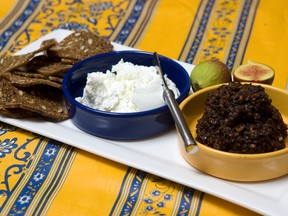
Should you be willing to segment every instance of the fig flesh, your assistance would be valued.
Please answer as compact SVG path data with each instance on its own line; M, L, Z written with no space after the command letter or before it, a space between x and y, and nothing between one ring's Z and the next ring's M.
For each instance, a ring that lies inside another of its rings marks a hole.
M228 67L222 62L216 59L210 59L212 60L208 60L201 62L194 67L191 73L190 78L192 88L194 92L195 92L204 88L215 85L230 82L231 80L231 74Z
M251 82L267 84L271 85L273 83L274 79L275 73L274 69L267 65L261 63L257 63L250 61L249 60L247 64L239 65L233 73L233 75L234 81L239 82Z

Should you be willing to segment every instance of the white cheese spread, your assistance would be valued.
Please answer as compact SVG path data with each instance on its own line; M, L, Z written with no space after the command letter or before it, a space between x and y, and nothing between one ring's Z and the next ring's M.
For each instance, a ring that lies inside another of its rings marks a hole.
M163 89L161 83L162 83L161 78L157 73L156 67L152 66L149 67L140 65L135 65L131 63L120 60L118 64L112 66L112 70L105 73L101 72L94 72L88 73L86 85L83 92L83 96L75 98L77 101L89 107L96 109L113 112L138 112L153 109L161 106L165 104L162 95ZM165 79L169 87L174 93L176 99L180 94L175 84L165 75Z

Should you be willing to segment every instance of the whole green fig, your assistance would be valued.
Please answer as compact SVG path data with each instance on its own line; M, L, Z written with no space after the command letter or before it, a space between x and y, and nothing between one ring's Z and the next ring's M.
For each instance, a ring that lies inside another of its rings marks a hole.
M195 92L204 88L218 84L225 83L232 81L231 74L228 67L222 62L216 59L210 59L212 60L207 60L200 63L195 66L192 71L190 77L191 85L194 92Z

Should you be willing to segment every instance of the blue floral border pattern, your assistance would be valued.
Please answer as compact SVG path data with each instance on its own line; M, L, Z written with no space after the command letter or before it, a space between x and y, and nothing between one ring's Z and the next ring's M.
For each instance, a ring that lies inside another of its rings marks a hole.
M246 0L242 11L240 19L238 24L236 33L232 44L230 50L226 64L230 70L231 71L232 71L234 64L238 51L238 49L244 33L245 33L245 28L247 28L247 19L248 19L251 6L253 2L253 0ZM248 27L250 27L248 34L250 35L251 33L252 27L253 25L253 20L252 22ZM245 43L245 47L247 46L248 40ZM257 1L257 5L256 8L258 7L259 1ZM241 57L241 61L242 63L243 56ZM254 20L256 12L254 15L253 19Z
M204 32L210 16L211 14L212 9L215 3L215 0L209 0L205 6L204 12L199 25L197 29L197 32L194 40L192 44L189 52L185 60L185 62L192 64L190 63L192 63L199 48L199 46L203 38ZM202 0L197 11L197 15L195 17L199 16L199 8L202 7L203 2ZM194 21L190 29L190 33L192 30L192 29L196 27L195 20ZM183 52L183 50L187 44L187 40L186 43L185 43L181 53ZM188 35L187 39L188 41L189 36Z
M140 16L145 4L148 1L146 0L137 0L135 4L131 14L130 13L129 17L125 23L122 27L119 33L114 40L114 42L121 44L123 44L128 37L138 20Z
M161 178L133 168L129 168L124 178L116 200L111 211L109 215L111 216L116 215L130 215L135 213L143 215L166 215L167 210L165 211L166 204L174 199L176 200L172 193L176 190L176 183ZM194 214L198 215L201 208L203 197L203 193L188 187L182 187L181 185L182 189L177 189L179 190L180 198L179 197L174 205L178 205L175 215L188 215L189 212L193 211ZM152 191L146 191L146 185L149 179L154 185ZM141 202L144 207L140 208ZM146 196L143 196L144 192L145 191Z
M38 6L41 1L42 0L30 0L30 2L25 9L17 19L12 23L10 27L6 29L0 37L0 51L5 47L9 40L11 36L17 32L22 26L33 14L33 13Z
M178 58L188 63L193 63L197 54L203 50L199 50L201 43L207 38L204 38L204 32L211 16L211 12L214 6L219 3L220 5L220 1L212 0L202 0L197 11L197 15L194 17L202 16L198 25L194 20L191 26L190 33L188 37ZM243 46L245 51L249 38L252 28L256 12L260 0L252 1L254 0L245 0L245 3L243 0L243 7L237 25L237 29L232 39L233 41L229 50L227 57L226 64L231 71L232 71L236 58L240 58L243 59L244 52L239 53L239 45ZM189 37L192 37L192 28L195 32L195 28L197 28L196 33L194 37L193 42L188 43ZM204 7L204 11L200 15L200 8ZM213 56L206 51L205 55L206 53L211 59ZM249 22L247 22L251 15L254 18ZM223 47L216 47L211 46L211 47L222 50ZM188 48L188 52L183 50L187 50L187 46L191 46L189 50ZM222 4L229 2L227 1L223 1ZM220 35L224 37L228 35ZM218 40L214 38L210 40ZM204 48L204 52L207 48ZM225 27L222 28L225 30Z
M0 141L0 159L4 156L11 155L17 161L3 171L4 181L0 182L0 183L4 189L0 190L0 194L5 200L0 208L0 212L6 215L25 215L29 208L29 214L36 215L44 209L48 208L48 204L53 198L57 188L61 187L61 183L65 180L67 172L69 172L70 165L73 161L77 151L74 147L62 144L57 141L52 140L42 137L35 135L34 137L27 139L25 143L20 143L16 137L11 139L4 137L4 141ZM12 132L21 129L14 128L10 128L8 126L1 128L0 133L1 136L9 132ZM20 175L17 183L13 186L9 185L12 175ZM38 142L32 153L27 150L28 145L34 141ZM42 152L42 154L36 158L33 156ZM40 197L42 199L34 200L36 196ZM45 184L45 190L41 189ZM52 179L48 178L53 175ZM22 191L18 191L20 187ZM40 192L42 196L38 196ZM60 162L55 162L60 160Z
M134 3L133 9L128 18L120 30L118 35L113 39L113 41L120 44L124 44L127 40L127 39L130 35L133 29L135 29L136 24L139 22L139 29L136 30L134 37L133 35L133 40L128 43L126 43L127 46L131 46L131 47L135 46L135 45L140 36L143 32L147 24L151 18L151 14L152 14L158 2L158 0L136 0L135 5ZM145 7L150 8L144 12L145 10L144 9ZM144 14L143 18L141 20L140 17Z
M45 148L44 153L35 168L33 173L30 178L26 183L22 190L19 194L16 200L12 206L12 207L8 213L8 215L18 215L25 214L26 211L33 200L38 190L40 189L47 177L54 161L60 149L60 145L56 143L50 142L49 142Z
M69 21L69 17L64 17L63 12L53 11L59 4L64 3L60 0L53 2L47 0L47 4L43 4L41 0L29 0L29 4L27 4L26 8L21 8L23 11L19 17L13 18L13 23L5 26L6 30L1 33L0 38L0 51L12 41L9 40L12 35L25 36L23 41L19 41L19 37L17 38L15 43L16 47L9 47L10 52L14 53L14 52L18 51L18 46L22 47L31 42L30 35L34 30L30 28L30 24L36 24L43 25L43 28L40 30L39 35L43 35L49 32L59 28L63 29L74 30L88 29L96 33L100 33L97 28L98 19L103 19L102 14L106 10L113 10L114 12L111 17L107 17L106 35L102 35L109 38L114 32L113 41L121 44L125 44L132 46L136 44L141 34L145 29L151 18L151 14L156 6L159 0L121 0L118 5L114 5L109 1L101 3L91 3L89 6L89 10L84 10L80 12L81 22L73 21ZM82 0L75 0L64 4L69 6L69 13L79 13L76 9L78 4L83 4ZM125 13L127 8L120 8L127 1L132 9L124 20L123 24L119 24ZM116 24L112 24L109 19L118 19ZM43 17L37 17L38 13L43 13ZM134 37L131 42L127 41L128 38ZM58 16L54 17L52 16L58 13ZM135 34L135 37L132 35L131 34Z
M150 4L148 5L148 9L146 14L145 15L145 16L141 22L139 29L138 29L133 38L134 39L125 45L127 45L132 47L136 46L139 41L138 41L142 34L145 30L145 29L148 25L149 21L151 20L153 16L152 14L154 13L155 9L157 6L159 0L152 0Z
M125 199L125 203L122 209L121 210L120 215L129 215L129 213L133 211L134 208L139 195L141 186L142 186L143 182L147 175L147 173L139 170L134 176L133 180L132 181L131 186L128 190L127 188L128 194L128 195L124 197ZM121 188L118 195L117 200L119 201L122 196L123 196L122 192L124 192L125 184L127 184L128 175L132 174L130 173L137 171L132 168L128 168L130 169L127 171L122 183ZM118 202L116 202L113 207L111 212L110 215L113 215L113 212L117 203Z

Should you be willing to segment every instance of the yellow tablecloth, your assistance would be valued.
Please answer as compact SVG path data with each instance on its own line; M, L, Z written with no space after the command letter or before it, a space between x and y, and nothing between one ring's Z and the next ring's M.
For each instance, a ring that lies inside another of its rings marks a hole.
M71 30L88 29L118 43L148 51L155 51L171 58L194 64L214 56L227 64L231 71L240 64L249 60L265 63L274 68L276 75L273 85L280 88L285 88L287 76L287 67L286 52L288 47L286 40L288 33L288 14L286 10L288 2L284 0L274 1L258 0L111 0L12 0L1 1L0 14L0 54L7 52L14 53L40 37L56 29L62 28ZM0 123L0 211L2 215L196 215L258 215L251 211L213 196L156 176L106 159L4 123Z

